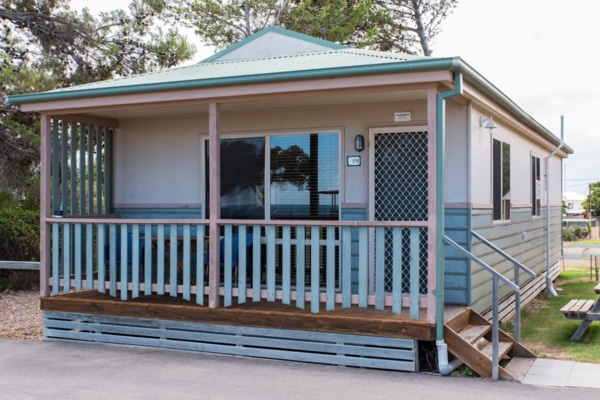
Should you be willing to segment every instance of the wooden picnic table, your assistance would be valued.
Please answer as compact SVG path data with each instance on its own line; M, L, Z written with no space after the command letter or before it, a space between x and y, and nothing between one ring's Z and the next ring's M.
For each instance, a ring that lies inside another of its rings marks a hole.
M593 300L586 300L574 299L569 301L560 311L569 319L582 320L581 324L572 336L570 340L577 341L581 339L581 338L593 321L600 321L600 300L595 301ZM600 295L600 283L594 287L595 293Z

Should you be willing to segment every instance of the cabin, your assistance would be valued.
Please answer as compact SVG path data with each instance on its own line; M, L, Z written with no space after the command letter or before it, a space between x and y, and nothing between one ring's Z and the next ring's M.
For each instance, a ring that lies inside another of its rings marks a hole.
M440 373L447 374L463 361L485 377L515 379L505 364L508 359L534 357L512 337L498 329L498 321L519 315L519 305L550 286L558 272L561 243L561 162L574 151L459 57L432 58L351 48L271 26L195 65L39 93L9 96L9 102L41 116L41 297L45 339L100 342L406 371L420 371L419 353L436 352Z

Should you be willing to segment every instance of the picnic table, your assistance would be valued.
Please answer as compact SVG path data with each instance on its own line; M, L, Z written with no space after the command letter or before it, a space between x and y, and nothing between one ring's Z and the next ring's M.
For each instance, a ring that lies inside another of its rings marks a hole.
M600 299L596 301L592 300L585 300L573 299L559 310L564 314L566 318L570 319L581 320L581 324L572 336L571 340L576 341L580 340L583 335L592 322L600 320ZM600 283L593 288L595 292L600 295Z

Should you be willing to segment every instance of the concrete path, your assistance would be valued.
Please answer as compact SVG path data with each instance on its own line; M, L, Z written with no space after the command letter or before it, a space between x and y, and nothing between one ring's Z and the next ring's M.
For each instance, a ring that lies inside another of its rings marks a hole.
M239 399L250 400L287 399L356 399L367 400L414 399L507 400L598 398L600 393L597 389L557 387L547 387L486 379L445 377L421 373L403 373L231 357L133 347L94 344L35 341L0 340L0 398L25 400L108 399Z
M600 364L585 363L563 360L536 359L536 360L526 375L522 382L523 384L547 386L558 387L583 387L600 389ZM600 398L600 393L597 394Z

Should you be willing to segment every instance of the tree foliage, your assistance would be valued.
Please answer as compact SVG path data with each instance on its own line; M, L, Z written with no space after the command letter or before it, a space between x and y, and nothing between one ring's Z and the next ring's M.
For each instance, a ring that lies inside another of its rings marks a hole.
M398 51L414 54L432 55L431 40L440 32L440 24L456 7L458 0L222 0L177 0L169 3L170 17L174 20L195 28L196 32L207 45L221 49L245 38L268 26L278 26L315 37L339 43L388 51Z
M590 208L591 203L591 212L593 216L600 216L600 181L596 181L598 182L591 183L590 193L582 203L582 207L587 213Z
M0 0L0 117L0 191L10 193L19 199L36 196L39 164L39 122L36 116L20 112L18 108L5 103L5 95L37 92L170 67L193 56L194 48L174 29L165 29L163 24L158 24L160 14L165 11L165 0L132 0L128 10L118 10L102 13L97 19L85 9L80 12L69 9L69 0Z

